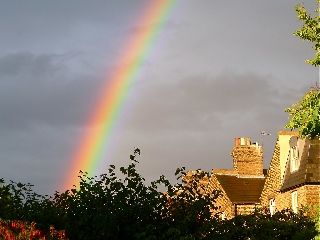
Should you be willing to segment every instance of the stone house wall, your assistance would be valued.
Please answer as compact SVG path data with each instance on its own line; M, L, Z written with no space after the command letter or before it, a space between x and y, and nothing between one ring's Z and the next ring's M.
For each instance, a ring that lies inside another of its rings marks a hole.
M280 145L278 140L277 140L275 148L272 159L270 163L270 167L267 171L267 175L265 184L260 198L261 204L261 206L264 206L269 207L269 202L273 197L278 203L280 195L279 190L281 186L281 182L280 161Z
M243 204L239 205L236 205L237 216L238 215L247 215L253 213L256 209L260 207L260 205L254 204Z
M212 174L209 182L208 187L209 191L213 191L216 190L220 191L220 195L216 200L216 201L215 205L221 207L217 210L214 210L213 213L214 214L221 212L221 213L224 212L225 217L228 219L234 217L234 206L231 201L227 196L226 192L223 189L218 180L214 174Z
M295 191L297 191L298 195L298 205L301 206L301 204L306 203L306 193L305 188L306 187L302 186L281 193L276 201L276 209L280 211L281 210L289 208L292 209L292 193Z
M318 185L305 185L303 186L297 187L289 190L285 192L281 193L278 199L278 203L276 200L276 207L279 211L280 210L288 208L292 208L292 193L297 190L298 198L298 204L299 208L308 207L315 207L319 204L320 190L320 186Z

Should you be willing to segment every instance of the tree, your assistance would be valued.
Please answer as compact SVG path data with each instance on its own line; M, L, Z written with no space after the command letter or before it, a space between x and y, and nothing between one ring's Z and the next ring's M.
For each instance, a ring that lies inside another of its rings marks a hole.
M318 15L314 17L313 18L311 14L308 14L305 8L303 3L296 5L295 11L297 12L299 20L304 21L304 23L301 28L301 29L294 32L294 36L299 36L302 40L306 40L312 42L316 43L315 44L312 48L316 51L314 59L310 60L306 60L307 63L315 66L319 66L320 64L320 16ZM318 5L320 4L320 0L316 0ZM320 9L316 9L315 12L318 13Z
M6 220L14 220L25 221L30 223L34 221L37 223L37 228L46 232L50 232L50 226L53 225L56 227L61 227L61 218L60 218L62 210L55 204L52 197L48 196L43 196L38 194L34 192L32 188L33 186L30 184L17 183L13 181L5 185L4 179L0 179L0 218Z
M312 139L316 137L320 137L320 86L316 85L300 99L300 102L293 103L291 108L285 109L285 112L289 113L289 122L285 126L285 128L294 129L299 129L299 137L303 138L308 137ZM313 49L316 51L314 59L310 60L306 60L307 63L316 66L320 65L320 15L313 17L307 13L303 3L297 5L295 9L297 13L297 17L304 22L301 28L294 33L294 35L299 36L302 40L306 40L314 43ZM317 4L320 4L320 0L317 0ZM319 12L320 9L316 9L315 12Z
M288 112L290 120L286 126L285 124L285 128L295 129L299 129L299 137L303 138L308 137L312 139L316 137L320 137L320 87L315 87L310 90L305 96L301 98L299 103L297 102L292 105L292 108L285 109L285 112Z
M203 188L197 188L199 180L203 178L204 173L200 171L194 177L192 182L187 185L181 184L172 185L163 175L157 180L152 182L149 186L145 184L145 179L137 172L136 167L137 163L136 156L141 151L136 149L134 154L130 156L131 164L127 167L120 167L121 176L119 176L114 165L110 166L107 174L103 174L97 177L88 177L86 173L81 173L80 178L81 180L79 189L75 188L56 196L55 200L60 207L65 210L65 214L63 218L67 235L71 239L176 239L201 239L208 235L218 220L211 214L211 210L218 208L214 205L219 193L215 191L209 192ZM176 172L177 178L180 179L185 176L185 168L179 168ZM166 190L165 192L157 190L159 185L165 186Z

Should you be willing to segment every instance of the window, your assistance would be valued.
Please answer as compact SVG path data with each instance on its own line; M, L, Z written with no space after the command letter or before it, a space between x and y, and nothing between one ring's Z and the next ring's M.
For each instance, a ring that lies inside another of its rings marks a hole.
M221 219L224 220L226 220L226 218L227 220L226 215L224 210L221 215Z
M269 207L271 216L275 213L275 200L273 197L272 199L270 199L269 203L270 205L270 209Z
M299 167L298 154L298 147L296 146L294 146L290 148L290 155L291 165L290 163L291 167L291 172L297 171Z
M293 191L295 192L292 192L292 209L294 213L297 213L298 211L298 195L297 191Z

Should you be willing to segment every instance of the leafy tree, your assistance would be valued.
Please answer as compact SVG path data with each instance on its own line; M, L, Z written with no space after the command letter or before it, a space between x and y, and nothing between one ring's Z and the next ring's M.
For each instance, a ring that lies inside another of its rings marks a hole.
M136 167L137 161L135 156L141 152L137 149L134 155L129 156L132 162L127 168L121 167L122 179L116 176L115 166L111 164L107 174L103 174L98 177L88 177L86 172L80 175L81 180L79 189L74 188L60 195L56 195L55 199L60 207L66 210L65 219L65 228L68 236L72 239L199 239L205 237L209 232L217 219L211 214L211 210L217 208L214 204L219 193L215 191L213 192L202 192L206 189L195 187L202 178L204 173L200 171L194 177L192 183L188 185L180 184L173 185L162 175L158 180L151 182L150 186L145 184L145 179L137 172ZM179 179L185 176L184 167L175 171ZM159 185L164 185L168 191L164 192L158 190Z
M315 44L312 48L316 51L314 59L310 60L306 60L307 63L315 66L319 66L320 64L320 16L318 15L314 17L313 18L311 14L309 14L305 8L303 3L297 5L295 9L298 15L297 16L300 20L304 22L300 30L295 31L293 35L299 36L302 40L306 40L315 43ZM318 5L320 4L320 0L316 0ZM320 9L316 9L315 12L318 13Z
M48 196L43 196L36 193L32 190L33 185L27 184L17 183L11 180L9 184L5 184L4 179L0 179L0 218L7 220L16 220L25 221L30 223L34 221L37 223L37 228L46 232L50 232L50 226L53 225L59 228L59 230L62 225L61 218L62 209L55 204L52 197Z
M316 137L320 137L320 85L315 85L317 86L313 88L302 97L299 102L293 103L292 107L285 109L285 112L289 113L289 121L285 127L291 129L299 129L299 136L302 138L309 137L312 139ZM316 66L320 66L320 16L318 15L314 17L306 11L303 3L297 5L295 9L297 13L297 17L304 22L301 28L294 33L294 35L299 36L302 40L306 40L314 43L313 49L316 51L314 59L310 60L306 60L307 63ZM317 9L314 11L318 13L320 9ZM320 4L320 0L317 0L317 4Z
M305 96L301 98L299 103L297 102L292 105L292 109L291 107L284 110L289 113L290 121L285 127L286 128L295 129L299 129L299 136L302 138L309 137L312 139L316 137L320 137L320 87L316 87L307 92Z

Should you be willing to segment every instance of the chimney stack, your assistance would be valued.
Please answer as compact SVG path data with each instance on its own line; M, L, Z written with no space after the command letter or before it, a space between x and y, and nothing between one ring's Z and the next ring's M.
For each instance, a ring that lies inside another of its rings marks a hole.
M241 138L235 138L235 146L231 153L232 158L233 156L233 160L234 170L240 175L263 175L263 151L262 147L258 145L258 143L251 144L251 140L252 139L243 137Z

